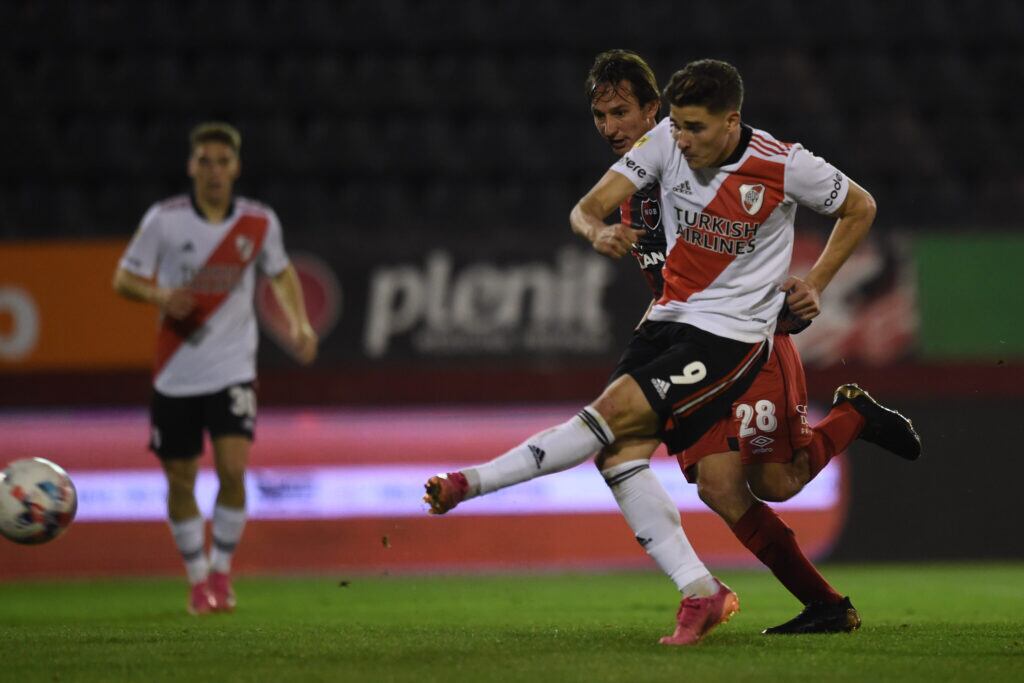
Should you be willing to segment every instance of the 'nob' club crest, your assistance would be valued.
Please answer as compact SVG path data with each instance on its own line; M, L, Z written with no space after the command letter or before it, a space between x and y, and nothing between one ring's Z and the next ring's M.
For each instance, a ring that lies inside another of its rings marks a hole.
M751 215L755 215L760 209L763 203L765 188L764 184L742 184L739 188L741 202L745 211Z
M640 206L640 213L643 224L651 231L659 227L661 219L660 205L658 201L650 199L642 199Z

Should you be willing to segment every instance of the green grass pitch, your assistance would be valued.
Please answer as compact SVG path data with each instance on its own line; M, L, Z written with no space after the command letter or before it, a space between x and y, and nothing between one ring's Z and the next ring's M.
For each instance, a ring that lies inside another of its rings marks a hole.
M658 637L670 631L678 598L666 579L655 573L482 576L361 577L357 576L238 580L239 609L235 614L193 618L184 613L184 581L152 580L0 584L0 681L33 681L521 681L695 681L1024 681L1024 564L826 566L825 573L837 587L851 595L863 618L864 628L851 635L763 637L759 630L792 617L800 607L766 572L719 572L740 595L741 612L695 647L673 648L657 645Z

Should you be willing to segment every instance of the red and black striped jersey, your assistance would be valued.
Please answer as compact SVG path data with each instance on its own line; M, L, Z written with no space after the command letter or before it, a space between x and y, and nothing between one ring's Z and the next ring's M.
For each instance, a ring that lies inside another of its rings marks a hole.
M636 191L620 206L620 219L622 223L638 230L643 230L644 234L637 242L631 253L637 261L656 300L661 297L664 289L664 280L662 269L665 263L666 247L666 239L662 224L662 217L659 184L654 182Z

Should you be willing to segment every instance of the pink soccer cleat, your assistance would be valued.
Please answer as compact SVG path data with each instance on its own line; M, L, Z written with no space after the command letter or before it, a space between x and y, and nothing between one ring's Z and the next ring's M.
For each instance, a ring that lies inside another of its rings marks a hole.
M232 586L229 574L218 572L211 572L208 580L209 588L209 592L212 598L213 610L219 612L232 612L236 605L236 598Z
M196 616L208 614L215 610L215 604L208 583L204 580L192 585L190 591L189 599L187 607L188 613Z
M667 645L694 645L717 626L728 621L739 609L738 596L716 578L719 589L713 596L702 598L689 597L682 600L677 615L677 625L674 634L660 638L659 643Z
M425 484L426 493L422 499L430 505L430 514L441 515L452 509L465 499L469 486L467 479L461 472L453 472L445 474L441 474L431 477Z

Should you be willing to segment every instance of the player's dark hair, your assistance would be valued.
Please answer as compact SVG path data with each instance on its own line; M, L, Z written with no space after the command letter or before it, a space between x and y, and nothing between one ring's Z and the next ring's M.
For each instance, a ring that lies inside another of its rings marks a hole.
M654 73L648 64L637 54L629 50L613 49L601 53L596 57L585 82L585 91L589 102L593 102L597 89L604 84L614 88L624 81L630 83L633 94L641 107L652 101L659 100L659 89Z
M237 156L241 147L241 135L235 127L225 122L211 121L198 124L189 133L190 150L194 151L199 145L209 142L218 142L230 146Z
M711 59L702 59L688 63L683 69L674 73L664 91L664 98L671 106L702 106L712 113L741 110L743 100L743 81L736 68L727 62Z

